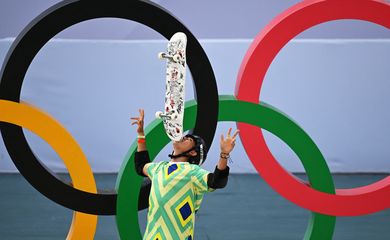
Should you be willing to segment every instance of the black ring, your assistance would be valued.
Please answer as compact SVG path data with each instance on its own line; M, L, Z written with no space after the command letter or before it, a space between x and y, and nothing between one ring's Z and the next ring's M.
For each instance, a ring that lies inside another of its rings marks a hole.
M1 70L0 99L20 102L21 87L28 68L37 53L55 35L68 27L86 20L105 17L123 18L141 23L155 30L168 39L176 32L184 32L187 36L187 62L193 78L195 95L198 103L198 110L194 133L204 138L209 147L210 146L216 130L218 112L218 95L215 77L210 63L206 54L200 44L191 32L177 19L169 12L153 2L138 0L65 0L49 8L32 21L16 38L6 56ZM34 154L27 142L21 127L6 123L1 123L0 127L5 145L14 163L20 172L32 186L44 195L55 202L73 210L91 214L104 215L116 215L116 194L94 194L78 190L68 185L60 180L44 166ZM143 192L141 189L139 208L147 208L147 198L149 194L146 184Z

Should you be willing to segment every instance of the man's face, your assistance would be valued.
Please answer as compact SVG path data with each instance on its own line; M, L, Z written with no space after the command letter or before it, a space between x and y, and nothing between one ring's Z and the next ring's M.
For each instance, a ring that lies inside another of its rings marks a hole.
M176 152L178 153L187 151L194 147L196 143L195 142L191 137L184 136L180 141L177 141L173 142L173 147L175 151Z

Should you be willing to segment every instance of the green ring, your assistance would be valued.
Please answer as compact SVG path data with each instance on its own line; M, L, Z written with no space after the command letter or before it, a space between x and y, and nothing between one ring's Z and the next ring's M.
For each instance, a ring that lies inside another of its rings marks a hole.
M257 104L237 100L234 96L219 96L219 110L218 121L232 121L248 123L264 129L278 137L291 147L294 152L298 155L305 169L311 185L313 188L324 192L335 193L334 184L329 169L323 156L315 144L307 134L292 120L286 115L272 106L263 103ZM117 193L117 212L116 219L120 237L122 240L135 239L142 239L138 221L138 196L141 184L143 178L137 175L134 168L134 155L138 144L135 141L131 146L119 171L116 185ZM303 239L320 240L325 240L332 239L336 220L336 217L319 214L313 212ZM170 141L166 134L161 120L155 119L145 130L146 136L148 143L148 149L151 159L154 159L161 149L167 145ZM197 103L193 100L186 103L184 125L185 131L193 128L195 124L197 107ZM293 147L300 142L307 144L305 151L299 152ZM313 162L316 162L316 168L306 166L312 166ZM270 124L269 119L274 123L279 124ZM244 112L251 113L246 115ZM295 135L291 133L300 133Z

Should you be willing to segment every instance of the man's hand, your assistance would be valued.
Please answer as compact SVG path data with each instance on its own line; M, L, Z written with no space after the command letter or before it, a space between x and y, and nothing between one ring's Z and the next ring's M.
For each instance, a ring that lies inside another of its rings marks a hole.
M132 120L134 121L130 124L133 125L137 124L138 125L137 130L137 134L140 136L144 136L144 111L143 109L139 109L140 116L138 117L131 117L131 121Z
M229 128L226 138L225 139L222 133L221 138L220 145L221 153L229 154L233 149L235 145L236 138L239 132L239 130L236 130L232 137L231 134L230 136L232 128Z

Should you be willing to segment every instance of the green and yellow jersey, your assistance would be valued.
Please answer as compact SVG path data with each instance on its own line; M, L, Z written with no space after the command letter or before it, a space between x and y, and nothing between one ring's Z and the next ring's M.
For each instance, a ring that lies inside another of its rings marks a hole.
M193 240L195 217L195 213L199 208L202 201L204 193L214 190L207 186L207 179L209 172L196 165L185 162L160 162L147 164L147 172L152 184L149 198L148 223L143 239L148 240Z

